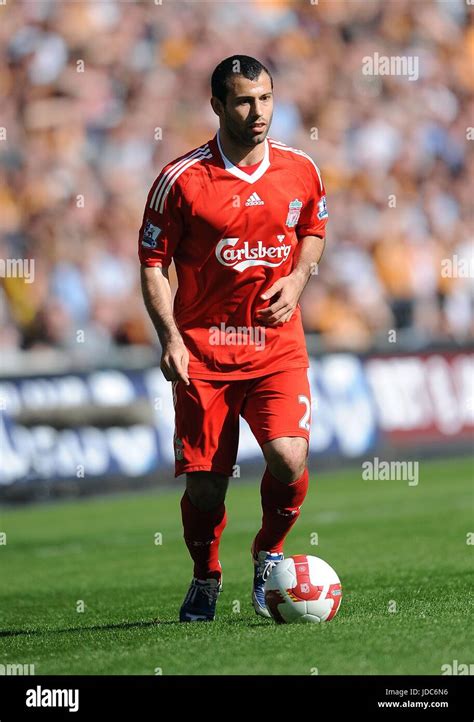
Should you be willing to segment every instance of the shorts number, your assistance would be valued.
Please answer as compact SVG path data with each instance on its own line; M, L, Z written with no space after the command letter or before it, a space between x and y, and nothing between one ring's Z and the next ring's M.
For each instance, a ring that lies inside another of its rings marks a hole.
M306 408L305 412L299 422L299 428L306 429L304 430L310 431L310 426L309 422L311 407L310 401L307 396L303 395L298 395L298 402L304 404Z

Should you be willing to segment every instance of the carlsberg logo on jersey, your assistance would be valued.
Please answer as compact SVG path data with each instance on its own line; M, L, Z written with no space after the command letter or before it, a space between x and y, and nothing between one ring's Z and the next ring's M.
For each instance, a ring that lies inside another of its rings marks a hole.
M231 267L240 272L249 267L259 265L277 267L287 260L291 251L291 244L284 244L285 234L276 236L280 245L266 246L260 239L255 247L251 247L248 241L244 242L241 247L236 248L240 238L224 238L217 244L215 252L218 262L225 266Z

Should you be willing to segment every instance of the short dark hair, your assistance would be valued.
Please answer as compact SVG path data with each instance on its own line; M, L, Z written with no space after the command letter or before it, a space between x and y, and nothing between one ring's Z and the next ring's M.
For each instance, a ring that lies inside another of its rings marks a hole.
M256 80L263 71L270 77L272 90L273 90L273 79L268 69L255 58L245 55L233 55L223 60L217 65L212 74L211 83L212 95L218 98L225 106L228 89L227 82L229 78L235 75L241 75L246 78L252 80Z

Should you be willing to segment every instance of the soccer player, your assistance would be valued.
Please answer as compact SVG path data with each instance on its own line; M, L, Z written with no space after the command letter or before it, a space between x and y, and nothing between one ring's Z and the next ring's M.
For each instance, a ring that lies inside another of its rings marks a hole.
M186 488L180 502L185 540L194 564L193 579L180 610L180 622L214 620L217 600L222 588L222 569L219 559L219 543L227 521L225 499L229 479L233 474L237 455L240 415L247 421L262 450L266 466L261 484L262 524L250 547L254 567L251 599L257 615L270 616L265 604L264 583L273 567L283 559L283 542L298 518L308 487L307 462L311 406L307 369L309 365L298 300L323 252L327 213L325 191L318 167L307 154L268 137L273 111L273 81L270 73L258 60L241 54L222 60L212 73L212 107L219 120L219 130L210 141L165 165L149 191L139 236L139 253L144 301L162 345L161 370L172 386L175 411L175 477L186 473ZM167 269L173 259L179 284L173 305Z

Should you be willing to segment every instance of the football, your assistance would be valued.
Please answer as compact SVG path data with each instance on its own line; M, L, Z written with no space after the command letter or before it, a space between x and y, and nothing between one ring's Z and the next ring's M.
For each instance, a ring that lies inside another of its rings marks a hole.
M266 605L273 619L279 624L290 623L314 623L327 622L334 618L339 609L342 597L342 588L341 583L334 569L326 562L318 557L307 555L293 555L278 563L273 569L265 583L265 599Z

